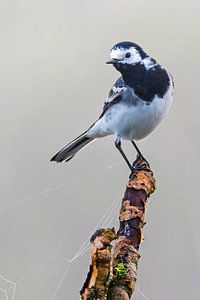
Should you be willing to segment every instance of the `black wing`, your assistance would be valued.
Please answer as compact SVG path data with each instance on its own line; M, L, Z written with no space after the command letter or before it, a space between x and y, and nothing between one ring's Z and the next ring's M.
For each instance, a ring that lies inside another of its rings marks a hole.
M126 88L126 86L124 81L121 76L115 83L111 89L108 96L107 100L104 103L103 110L99 118L100 119L105 113L109 107L116 103L120 102L122 98L122 96Z

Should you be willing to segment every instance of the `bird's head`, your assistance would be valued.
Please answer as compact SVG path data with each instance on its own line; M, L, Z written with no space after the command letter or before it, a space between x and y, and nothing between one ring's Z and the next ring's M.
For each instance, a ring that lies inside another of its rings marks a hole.
M118 43L112 47L110 54L110 60L105 63L110 64L112 64L118 71L122 72L126 70L127 69L131 68L142 61L147 55L140 46L132 42L128 41Z

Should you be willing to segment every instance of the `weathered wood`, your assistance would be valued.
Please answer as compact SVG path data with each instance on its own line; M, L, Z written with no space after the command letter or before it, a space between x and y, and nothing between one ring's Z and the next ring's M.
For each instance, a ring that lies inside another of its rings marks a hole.
M135 167L136 171L130 175L122 201L119 216L120 225L112 254L110 244L115 237L114 229L102 229L94 234L91 240L92 244L92 265L86 281L81 293L83 300L93 299L98 300L129 300L134 291L136 283L138 270L138 263L140 256L138 251L142 238L142 230L145 224L144 220L145 208L147 202L147 198L155 191L155 181L153 174L147 161L142 158L135 160L133 166Z
M123 197L119 216L120 224L114 249L112 263L113 275L110 281L108 290L107 299L112 300L123 300L130 299L135 287L137 278L139 254L139 246L142 239L142 230L144 226L144 218L146 202L148 197L155 190L155 179L148 163L143 159L138 159L134 164L137 171L132 174L131 175L125 191L124 197Z
M90 265L90 269L88 273L87 278L80 293L82 300L93 300L91 299L105 300L107 291L107 284L109 277L110 273L111 257L111 241L116 238L116 234L114 228L110 228L106 229L100 229L95 232L91 238L90 243L91 241L91 254L92 264Z

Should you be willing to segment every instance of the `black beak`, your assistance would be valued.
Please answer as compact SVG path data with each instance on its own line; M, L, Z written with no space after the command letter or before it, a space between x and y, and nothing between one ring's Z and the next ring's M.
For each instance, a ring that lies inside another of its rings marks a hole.
M108 61L107 60L106 64L115 64L119 62L121 60L116 59L112 59Z

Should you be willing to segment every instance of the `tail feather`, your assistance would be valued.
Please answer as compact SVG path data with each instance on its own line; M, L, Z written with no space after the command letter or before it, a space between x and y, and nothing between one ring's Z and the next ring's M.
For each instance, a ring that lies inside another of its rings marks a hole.
M57 153L51 158L51 161L62 162L62 161L66 161L66 162L73 158L74 155L80 150L93 140L93 138L87 137L87 131L86 131L70 143L68 144L64 147Z

